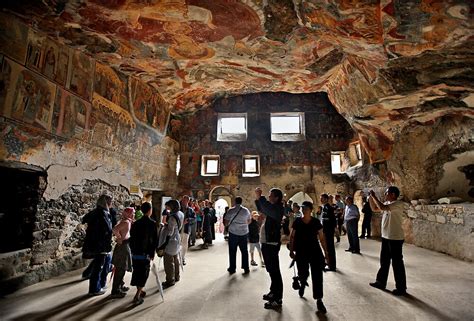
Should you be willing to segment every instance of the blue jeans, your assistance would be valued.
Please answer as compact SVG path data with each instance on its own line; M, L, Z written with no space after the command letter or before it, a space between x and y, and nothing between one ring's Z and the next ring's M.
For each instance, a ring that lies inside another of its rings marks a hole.
M242 259L242 263L241 267L246 271L249 270L249 264L247 244L248 244L248 234L242 235L243 236L236 235L232 233L229 233L229 238L228 242L229 248L229 271L235 272L236 268L236 259L237 247L239 247L241 254Z
M107 276L111 269L111 254L97 254L94 258L91 264L92 269L90 274L89 289L89 293L96 293L100 291L106 284Z

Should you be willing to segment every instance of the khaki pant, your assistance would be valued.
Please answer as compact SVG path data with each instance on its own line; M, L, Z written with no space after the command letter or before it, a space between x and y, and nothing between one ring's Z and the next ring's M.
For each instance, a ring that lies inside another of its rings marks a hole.
M185 260L185 256L187 252L188 248L189 237L190 235L186 233L182 232L181 235L181 256L183 261Z
M175 282L179 281L180 277L180 267L178 255L169 255L165 253L163 259L164 257L164 266L166 277L166 282L170 284L174 284Z

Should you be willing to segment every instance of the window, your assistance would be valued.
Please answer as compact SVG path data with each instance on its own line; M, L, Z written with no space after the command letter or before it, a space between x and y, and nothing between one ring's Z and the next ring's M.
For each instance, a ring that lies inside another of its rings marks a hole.
M217 141L243 141L247 140L247 113L218 113L217 137Z
M297 113L271 113L271 141L301 141L305 139L305 130L304 113L295 112Z
M201 175L204 176L219 176L220 172L220 156L218 155L203 155L202 157L201 170Z
M242 176L245 177L255 177L260 175L260 165L259 156L257 155L244 155L243 158L243 167Z
M344 155L344 152L342 151L340 152L331 152L331 172L334 174L342 174L342 163Z

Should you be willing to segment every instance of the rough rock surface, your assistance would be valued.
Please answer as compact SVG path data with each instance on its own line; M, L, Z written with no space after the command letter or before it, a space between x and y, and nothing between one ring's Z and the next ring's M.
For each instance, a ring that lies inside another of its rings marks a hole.
M473 9L471 1L404 1L398 0L366 1L228 0L210 1L206 0L178 1L77 1L50 1L8 4L9 12L57 40L87 53L122 74L134 75L154 87L171 105L175 114L191 112L209 105L217 98L223 96L268 91L282 91L295 93L326 92L333 104L357 132L371 163L387 162L387 171L384 180L404 186L409 197L425 196L432 193L443 174L441 170L446 162L453 161L451 154L459 154L473 149L472 133L474 113L473 76ZM469 186L455 192L459 196L473 200ZM436 173L430 177L415 172L420 168L436 168ZM448 123L465 128L463 133L453 131ZM473 160L465 159L459 167L471 166ZM434 197L440 197L446 190L438 189ZM420 154L409 151L422 150Z

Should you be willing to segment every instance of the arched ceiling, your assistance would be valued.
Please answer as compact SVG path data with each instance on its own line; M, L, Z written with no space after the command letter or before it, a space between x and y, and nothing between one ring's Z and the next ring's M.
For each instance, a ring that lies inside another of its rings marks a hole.
M416 175L420 191L428 184L436 186L429 172L420 176L417 168L424 166L442 174L443 163L454 159L452 155L474 150L474 94L474 42L473 23L474 3L469 0L185 0L71 0L15 1L2 2L3 10L69 46L83 51L119 72L137 77L155 88L170 105L174 115L187 114L208 106L218 97L259 92L274 92L307 93L323 91L356 131L371 163L388 161L389 179L406 180L410 185Z
M471 1L395 0L340 0L336 1L320 0L173 0L85 0L81 1L45 0L44 1L12 2L6 7L30 24L73 47L80 48L95 58L127 74L132 74L151 84L173 107L174 113L188 112L207 105L214 99L225 94L238 94L266 91L281 91L300 93L332 90L331 84L339 86L340 78L355 68L371 85L380 77L379 71L388 66L391 60L414 57L428 51L441 51L461 45L472 37L472 5Z

